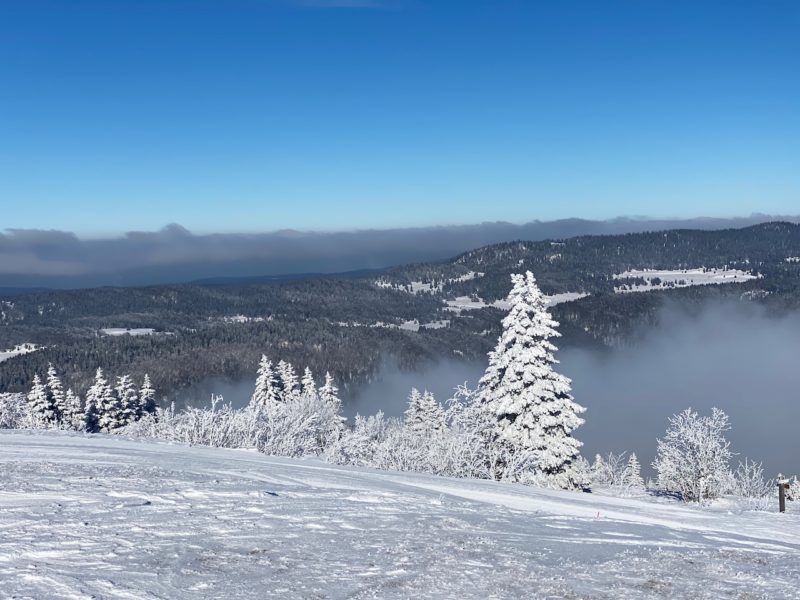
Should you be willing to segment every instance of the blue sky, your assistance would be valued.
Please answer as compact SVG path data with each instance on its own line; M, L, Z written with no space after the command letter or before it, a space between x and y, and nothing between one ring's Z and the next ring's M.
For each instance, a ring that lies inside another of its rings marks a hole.
M800 213L800 3L727 1L511 2L396 0L389 1L193 0L70 1L4 0L0 6L0 202L3 208L2 228L56 228L93 236L132 230L152 230L175 221L196 232L266 231L285 228L327 230L581 217L606 218L622 215L673 217Z

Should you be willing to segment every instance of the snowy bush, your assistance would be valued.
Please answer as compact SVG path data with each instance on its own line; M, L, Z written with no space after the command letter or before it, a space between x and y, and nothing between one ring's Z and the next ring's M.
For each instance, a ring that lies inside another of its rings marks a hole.
M657 440L657 455L653 465L658 475L658 486L666 490L680 492L686 501L700 501L716 498L725 493L732 476L728 465L732 454L724 434L730 429L728 416L722 411L714 407L710 416L700 416L689 408L669 419L670 424L663 439Z
M2 393L0 396L0 429L12 429L31 428L32 420L28 403L24 394Z
M147 413L140 419L114 432L134 438L151 438L190 445L230 448L249 448L256 447L260 434L261 425L258 412L250 409L235 410L228 404L224 404L221 396L212 396L211 408L189 408L179 411L175 410L174 404L166 409L157 409L155 413Z
M739 498L746 508L753 510L759 510L770 511L774 510L777 493L776 481L765 479L762 464L745 458L745 462L740 462L735 472L731 473L731 477L727 493Z
M267 409L256 409L259 429L256 447L265 454L295 457L319 455L339 437L341 429L341 420L335 407L324 401L319 395L299 394L291 394L285 401Z
M597 454L589 470L589 477L592 487L598 487L607 488L617 495L626 495L632 491L645 489L645 483L641 473L641 466L635 453L628 454L624 452L617 454L610 452L604 457Z

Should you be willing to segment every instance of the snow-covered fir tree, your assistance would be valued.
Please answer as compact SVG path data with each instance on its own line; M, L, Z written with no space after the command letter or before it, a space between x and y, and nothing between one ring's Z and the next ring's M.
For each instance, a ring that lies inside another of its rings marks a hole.
M93 395L91 388L87 393L87 397L84 405L83 418L83 427L86 432L95 433L99 431L99 412L97 404L97 400Z
M312 372L308 366L306 366L301 382L301 386L302 392L303 397L310 398L317 396L317 391L316 384L314 380Z
M340 414L342 406L342 402L338 395L338 389L330 372L326 371L324 382L318 391L320 400L329 407L331 411L336 417L338 423L338 427L342 428L346 419Z
M48 365L46 385L48 395L52 406L56 416L57 422L61 423L64 419L64 414L67 408L65 402L65 394L62 383L55 368L50 362Z
M640 489L644 488L644 480L641 474L641 467L636 454L632 452L629 457L628 461L623 473L623 484L628 487L636 489Z
M71 388L66 391L64 400L65 408L62 414L62 426L70 430L81 431L85 429L84 410L82 406L80 397L75 394Z
M251 403L254 407L263 408L273 407L279 400L278 382L271 362L266 355L262 355L257 372L255 388L253 395L251 399Z
M38 374L35 374L32 386L27 396L30 412L37 427L46 428L56 427L58 423L58 416L46 387L42 382Z
M594 485L609 485L611 477L609 475L608 467L600 453L596 454L590 470L591 478L591 483Z
M446 427L446 421L444 412L442 408L435 399L432 393L426 391L422 394L415 387L410 392L408 407L405 413L405 423L408 428L418 434L424 435L444 431Z
M108 383L104 376L102 369L98 368L96 374L94 383L89 389L87 393L87 409L95 413L97 421L96 426L99 431L106 432L111 432L124 425L122 417L121 403L114 393L114 391Z
M479 397L485 409L491 413L497 422L495 443L504 445L512 454L529 455L530 473L538 482L558 487L569 488L585 485L584 481L576 481L576 472L572 467L579 455L580 443L571 433L584 422L578 415L586 409L575 403L571 395L570 380L553 370L556 348L549 340L560 335L555 328L559 325L547 311L545 300L532 273L512 275L513 287L509 295L510 311L503 321L503 331L495 349L489 355L489 365L479 384ZM496 476L503 477L503 465L498 465Z
M130 375L123 375L117 377L115 389L116 397L119 404L119 418L120 426L125 426L138 420L142 416L142 411L136 389Z
M156 410L156 396L154 388L152 386L150 378L148 374L144 374L143 382L139 390L138 395L140 404L143 412L149 414L155 414Z
M280 400L287 402L299 396L298 381L294 368L291 363L281 360L278 364L276 369L279 381L279 396Z

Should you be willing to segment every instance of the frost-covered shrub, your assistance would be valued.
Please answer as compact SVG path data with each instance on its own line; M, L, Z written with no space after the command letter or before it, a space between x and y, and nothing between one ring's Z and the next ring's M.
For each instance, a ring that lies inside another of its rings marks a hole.
M188 408L177 412L173 404L167 409L158 408L154 414L147 413L139 420L114 432L136 438L153 438L183 444L230 448L251 448L256 446L262 428L258 412L248 408L240 410L233 409L229 404L223 404L221 396L212 396L211 408Z
M732 476L730 493L745 498L757 499L775 495L776 485L774 481L765 479L762 463L751 461L746 458L744 462L740 462L738 467Z
M740 502L746 509L770 511L774 510L777 493L777 487L775 481L765 479L762 464L747 459L740 463L736 471L732 472L727 493L738 498Z
M341 420L335 406L315 394L293 394L283 402L277 403L266 409L248 409L257 414L258 426L257 448L265 454L295 457L319 455L341 435Z
M710 416L700 416L689 408L669 419L670 424L663 439L657 441L657 455L653 465L658 475L658 486L666 490L680 492L686 501L700 501L716 498L725 493L732 477L729 466L729 462L732 455L724 433L730 429L728 416L722 411L714 407Z
M366 417L361 415L356 415L352 429L346 430L326 448L325 457L331 462L338 464L346 464L360 466L372 466L378 443L382 442L386 435L387 422L383 413L380 411L374 415Z
M597 454L591 468L591 482L593 486L615 488L625 486L625 472L627 464L626 456L626 452L618 453L609 452L605 457Z
M0 429L11 429L32 428L33 422L28 403L24 394L6 393L0 394Z

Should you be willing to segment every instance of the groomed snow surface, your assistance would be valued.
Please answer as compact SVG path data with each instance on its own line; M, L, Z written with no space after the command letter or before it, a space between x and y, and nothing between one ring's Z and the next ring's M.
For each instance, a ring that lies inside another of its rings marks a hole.
M516 485L337 467L320 462L272 458L254 452L185 447L126 440L115 436L87 436L49 432L1 431L0 436L0 598L117 598L121 599L250 598L799 598L800 588L800 511L792 504L788 514L727 511L724 504L703 510L656 498L622 499L593 494L550 491Z

